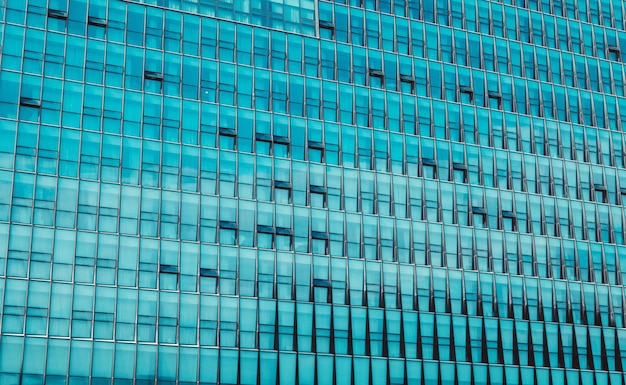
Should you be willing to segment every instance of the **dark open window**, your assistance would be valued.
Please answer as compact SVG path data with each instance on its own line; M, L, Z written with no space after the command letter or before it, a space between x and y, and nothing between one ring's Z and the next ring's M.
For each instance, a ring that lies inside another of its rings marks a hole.
M369 83L371 87L382 88L384 83L384 73L382 70L376 69L370 69L369 71L369 75L370 81Z
M219 132L220 136L219 141L219 147L222 149L234 150L236 147L236 137L237 133L235 129L220 127Z
M178 266L165 264L159 264L159 288L166 290L178 290L178 279L179 273Z
M237 244L237 234L238 228L236 223L227 221L219 221L220 231L220 242L224 244Z
M599 184L594 184L595 196L595 198L597 202L608 203L608 195L607 191L606 186Z
M92 16L89 16L88 19L88 24L91 25L101 27L105 27L107 26L107 22L106 19L96 17Z
M275 181L274 184L275 189L274 190L274 201L278 203L291 203L292 199L292 187L291 183L282 181Z
M461 86L459 90L460 92L460 101L461 103L472 104L474 103L474 92L471 87L465 86Z
M312 141L308 141L308 150L309 160L312 161L316 162L320 162L320 163L324 161L324 156L325 148L323 143L321 142Z
M422 176L428 178L437 178L437 164L435 160L427 158L422 158Z
M20 100L20 105L22 106L36 108L40 108L41 106L41 101L36 99L21 97Z
M454 172L453 178L455 182L463 183L467 183L467 167L465 164L461 163L453 163L453 174Z
M493 92L489 92L488 96L489 98L489 107L493 109L502 109L502 95L499 93Z
M335 26L332 22L323 20L319 20L320 33L320 37L324 39L334 39L335 31Z
M400 75L401 89L402 92L407 93L414 94L415 92L415 78L411 76L407 75Z
M68 16L68 13L65 11L50 9L48 11L48 17L63 20L67 20Z
M486 227L487 223L486 218L487 220L487 212L484 208L480 207L474 207L472 208L473 218L473 225L476 227Z
M326 202L327 192L326 187L310 185L310 206L315 207L326 207Z
M502 221L503 221L502 225L504 230L513 231L517 231L517 220L515 212L511 211L502 211Z

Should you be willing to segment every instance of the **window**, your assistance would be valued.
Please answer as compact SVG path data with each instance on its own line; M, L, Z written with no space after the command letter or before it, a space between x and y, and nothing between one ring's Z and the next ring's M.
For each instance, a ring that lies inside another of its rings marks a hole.
M322 20L321 19L319 23L320 31L320 37L324 39L326 39L333 40L335 36L335 27L333 23L329 21Z
M460 94L460 99L461 103L469 104L473 104L474 100L474 94L473 89L469 87L462 86L459 88Z

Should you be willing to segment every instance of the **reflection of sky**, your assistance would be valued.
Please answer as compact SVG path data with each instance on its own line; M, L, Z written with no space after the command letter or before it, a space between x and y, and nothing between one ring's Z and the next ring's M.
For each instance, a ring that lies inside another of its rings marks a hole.
M315 19L315 0L191 0L130 0L141 3L161 6L172 9L243 22L308 35L315 35L316 31Z

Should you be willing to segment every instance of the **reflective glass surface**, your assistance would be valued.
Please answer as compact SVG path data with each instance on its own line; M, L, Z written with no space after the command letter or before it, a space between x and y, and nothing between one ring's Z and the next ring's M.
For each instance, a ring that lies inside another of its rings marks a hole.
M107 0L0 0L0 384L247 384L441 384L624 385L626 362L625 301L626 105L623 63L626 59L626 8L618 0L532 1L447 0L443 1L371 0Z

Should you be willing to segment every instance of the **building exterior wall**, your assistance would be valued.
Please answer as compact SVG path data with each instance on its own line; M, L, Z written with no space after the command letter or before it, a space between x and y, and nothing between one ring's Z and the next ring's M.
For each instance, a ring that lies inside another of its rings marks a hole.
M420 0L0 0L0 384L244 384L248 385L511 384L624 385L626 364L624 204L626 200L625 126L626 9L619 0L538 1Z

